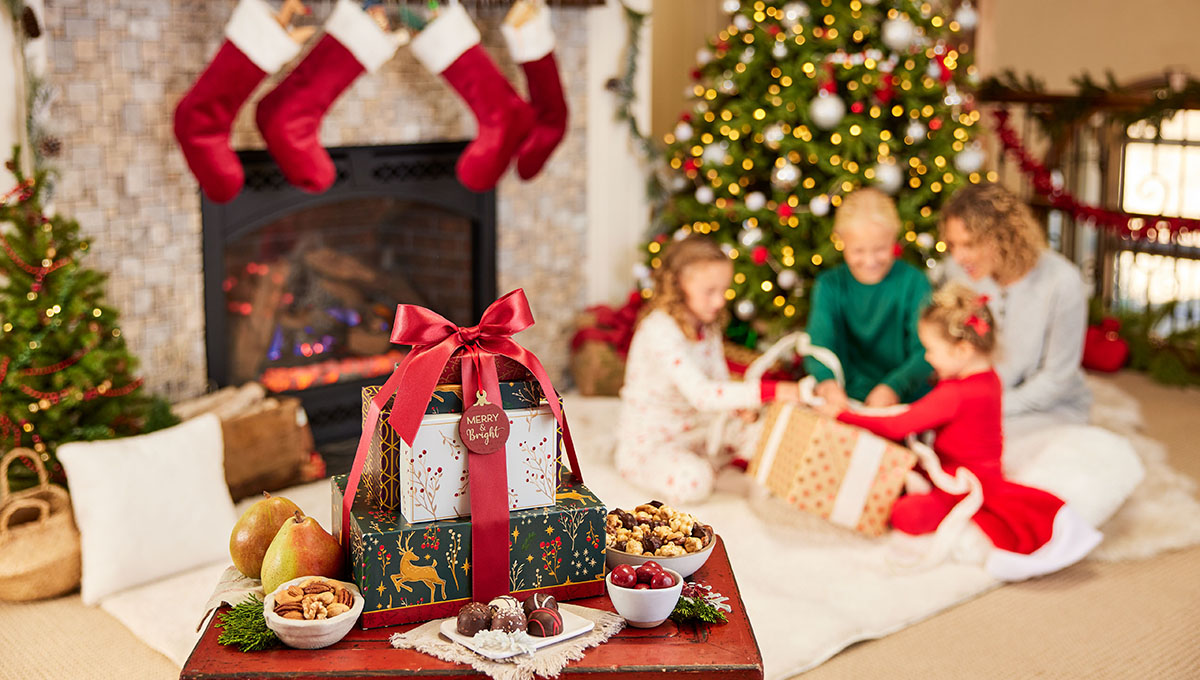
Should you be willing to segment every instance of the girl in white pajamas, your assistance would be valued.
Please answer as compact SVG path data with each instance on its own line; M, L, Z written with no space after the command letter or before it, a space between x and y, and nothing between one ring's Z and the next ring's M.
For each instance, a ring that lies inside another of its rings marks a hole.
M615 458L618 471L631 482L651 491L655 497L673 504L702 500L712 492L714 468L705 451L709 429L723 412L753 409L773 399L799 400L797 383L769 381L742 382L731 380L723 354L721 325L733 271L731 260L709 239L694 235L670 244L662 256L662 264L655 272L655 293L635 331L628 354ZM730 434L722 443L726 449L738 451L748 442L737 440L738 428L730 428Z

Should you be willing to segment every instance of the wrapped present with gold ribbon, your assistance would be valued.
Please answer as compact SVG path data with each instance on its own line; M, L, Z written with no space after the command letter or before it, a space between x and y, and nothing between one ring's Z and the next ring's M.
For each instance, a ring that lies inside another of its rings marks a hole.
M911 450L859 428L840 423L803 406L785 403L770 406L765 416L756 456L747 471L757 482L797 509L820 516L835 524L869 536L879 536L886 531L892 508L903 488L906 475L916 464L917 458Z

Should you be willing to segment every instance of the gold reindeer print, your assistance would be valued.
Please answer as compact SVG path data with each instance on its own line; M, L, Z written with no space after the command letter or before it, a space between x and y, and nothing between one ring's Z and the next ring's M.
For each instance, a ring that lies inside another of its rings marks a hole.
M420 582L425 584L430 589L430 602L435 601L437 588L441 587L442 601L446 598L444 580L438 575L436 558L430 565L414 565L417 555L409 546L413 533L408 533L402 544L398 541L401 559L398 573L390 576L397 591L404 590L415 594L413 588L404 584Z

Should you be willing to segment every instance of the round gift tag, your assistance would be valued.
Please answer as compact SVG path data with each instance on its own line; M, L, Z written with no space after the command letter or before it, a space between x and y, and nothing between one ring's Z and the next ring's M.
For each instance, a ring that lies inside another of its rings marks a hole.
M509 435L510 426L506 414L499 405L488 402L485 391L479 390L475 404L465 409L459 424L459 433L469 451L480 454L488 454L503 450Z

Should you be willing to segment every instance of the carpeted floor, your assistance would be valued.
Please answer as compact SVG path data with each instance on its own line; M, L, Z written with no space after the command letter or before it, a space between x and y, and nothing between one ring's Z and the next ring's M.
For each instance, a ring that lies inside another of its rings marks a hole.
M1200 547L1191 547L1146 560L1110 563L1090 560L1048 577L1000 588L884 638L857 644L799 677L805 680L887 677L891 680L1025 680L1031 678L1185 680L1200 676ZM1146 432L1165 444L1172 467L1200 481L1200 449L1194 427L1200 418L1200 389L1180 390L1159 385L1139 374L1121 373L1110 380L1141 403Z
M906 678L1200 678L1200 571L1200 548L1189 548L1146 560L1113 563L1090 560L1056 575L995 590L886 637L853 646L801 677L808 679L873 677ZM140 642L104 611L82 607L76 595L49 602L22 605L0 604L0 678L177 678L178 667ZM1139 400L1148 433L1166 445L1171 465L1200 480L1200 451L1191 428L1200 418L1200 390L1182 391L1155 385L1139 375L1121 374L1109 380Z

